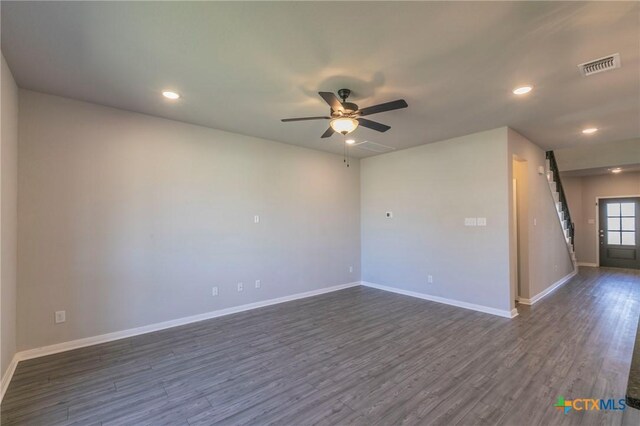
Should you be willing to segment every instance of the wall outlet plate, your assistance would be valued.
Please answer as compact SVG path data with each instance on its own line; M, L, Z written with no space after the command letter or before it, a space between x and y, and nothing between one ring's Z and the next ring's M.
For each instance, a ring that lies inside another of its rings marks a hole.
M385 213L385 217L388 218L393 218L393 213L392 211L388 211Z
M212 296L218 296L219 292L219 291L217 286L213 286L215 287L212 287Z
M241 282L240 281L237 285L237 290L238 292L242 292L243 290L243 283Z
M255 287L256 289L261 288L261 280L256 280L255 283Z
M60 323L64 323L66 320L66 311L56 311L55 314L55 322L56 324Z

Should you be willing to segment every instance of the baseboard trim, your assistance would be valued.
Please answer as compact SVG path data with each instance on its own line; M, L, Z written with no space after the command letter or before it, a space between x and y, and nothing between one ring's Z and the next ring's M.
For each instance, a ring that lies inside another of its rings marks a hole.
M512 309L511 311L503 310L456 300L431 295L407 290L400 289L393 287L363 281L360 283L364 286L386 291L430 301L449 305L462 308L481 312L507 318L515 318L518 314L517 309Z
M578 266L593 267L598 267L598 265L597 263L579 262L577 264Z
M518 298L518 302L525 305L532 305L551 293L563 285L567 282L577 274L577 270L575 270L559 280L546 289L529 299L520 297Z
M188 324L246 311L300 299L311 297L352 287L359 286L361 282L353 282L344 284L262 301L223 309L149 325L70 341L22 351L17 353L14 358L19 361L36 358L85 347L117 340Z
M2 401L14 374L19 360L16 353L13 357L1 379L0 392L0 402Z

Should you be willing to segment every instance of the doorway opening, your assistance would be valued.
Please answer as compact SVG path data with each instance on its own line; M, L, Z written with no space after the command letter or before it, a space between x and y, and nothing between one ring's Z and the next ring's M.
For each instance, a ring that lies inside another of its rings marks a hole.
M512 219L512 227L515 240L513 243L515 248L512 252L513 260L515 266L512 271L512 294L516 295L518 299L526 299L530 298L529 291L529 257L528 248L529 244L528 225L529 218L528 217L529 208L528 203L528 162L516 156L513 157L512 177L513 181L512 198L512 209L514 213Z

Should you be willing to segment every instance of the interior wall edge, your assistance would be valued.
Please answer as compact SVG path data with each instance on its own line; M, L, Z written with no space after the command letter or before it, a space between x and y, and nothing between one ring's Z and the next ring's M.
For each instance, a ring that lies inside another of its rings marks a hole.
M541 292L530 298L518 298L518 302L524 305L532 305L539 301L559 288L566 283L578 273L577 267L575 270L559 280Z
M1 403L15 372L18 363L20 359L19 358L18 353L14 354L10 363L9 363L8 367L2 376L0 387L0 403Z

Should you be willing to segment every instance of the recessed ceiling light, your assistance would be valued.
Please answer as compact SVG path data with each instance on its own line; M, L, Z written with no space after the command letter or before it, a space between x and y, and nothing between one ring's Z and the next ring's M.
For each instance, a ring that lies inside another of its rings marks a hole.
M599 130L596 128L587 128L581 131L583 132L581 133L586 134L593 134L597 132Z
M350 145L355 143L355 140L353 139L348 139L344 141L346 142L345 143Z
M173 100L175 100L180 98L180 94L177 93L173 91L163 91L162 94L164 97Z
M523 87L519 87L513 90L513 93L517 95L523 95L528 93L532 90L532 86L521 86Z
M615 168L610 170L612 171L610 172L615 173L621 173L622 171L622 169L620 168Z

